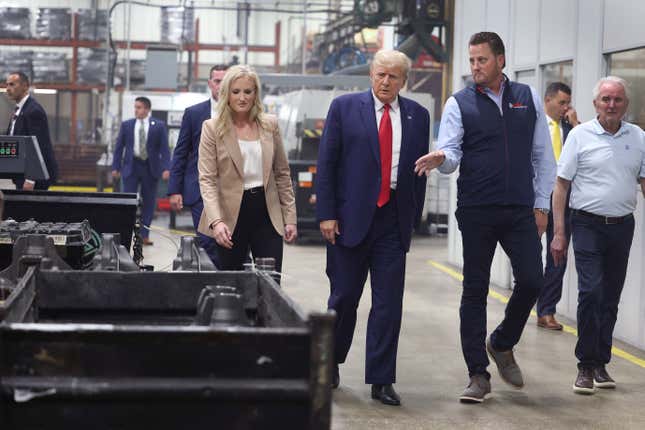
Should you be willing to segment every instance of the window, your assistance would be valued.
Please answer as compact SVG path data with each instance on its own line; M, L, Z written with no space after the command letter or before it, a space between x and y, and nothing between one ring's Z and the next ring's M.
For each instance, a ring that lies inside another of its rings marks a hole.
M532 86L533 88L537 88L537 84L536 79L535 70L525 70L523 71L517 71L516 74L516 81L524 84Z
M630 87L630 99L629 108L626 116L626 120L637 124L641 127L645 129L645 48L640 48L632 50L610 54L608 57L608 74L618 76L626 80Z
M545 91L549 84L556 82L562 82L566 84L570 87L572 87L573 75L573 61L564 61L561 62L549 64L542 66L542 89Z

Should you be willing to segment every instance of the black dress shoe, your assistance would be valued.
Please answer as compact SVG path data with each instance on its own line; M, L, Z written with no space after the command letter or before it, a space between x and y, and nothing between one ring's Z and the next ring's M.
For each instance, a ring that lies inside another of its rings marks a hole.
M331 388L336 390L339 386L340 382L339 372L339 368L338 364L334 364L333 366L332 373L332 377Z
M392 384L381 385L373 384L371 392L372 399L376 399L380 400L383 404L388 405L399 406L401 403L399 395L395 391Z

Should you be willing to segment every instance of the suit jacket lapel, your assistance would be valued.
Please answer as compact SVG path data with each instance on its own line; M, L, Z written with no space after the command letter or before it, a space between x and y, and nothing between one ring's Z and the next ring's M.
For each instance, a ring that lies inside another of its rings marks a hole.
M265 188L266 188L271 171L272 167L273 153L274 148L273 141L273 137L271 131L264 129L258 125L260 137L260 141L262 154L263 176L263 183Z
M367 131L369 140L368 144L376 161L380 164L380 152L378 136L378 130L376 124L375 108L371 91L370 89L364 95L360 112L364 127Z
M244 176L244 166L243 159L237 138L235 131L232 126L223 138L226 149L231 157L236 168L238 172L243 179Z

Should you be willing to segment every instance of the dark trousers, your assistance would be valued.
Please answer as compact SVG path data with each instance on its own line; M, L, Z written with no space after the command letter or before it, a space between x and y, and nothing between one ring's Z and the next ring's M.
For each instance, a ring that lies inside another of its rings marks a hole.
M141 220L143 225L150 226L153 218L156 200L156 195L158 182L158 178L153 177L148 166L148 160L144 161L138 158L134 158L133 163L134 163L131 176L123 177L123 191L127 193L137 193L140 186L140 192L142 201ZM149 238L149 229L142 226L140 232L142 238Z
M249 248L254 258L273 257L276 262L276 271L281 272L283 252L283 239L276 231L271 222L267 209L264 191L255 189L245 191L243 196L236 226L232 235L233 249L227 249L217 245L217 249L220 266L220 270L241 270L247 257Z
M552 315L556 313L556 307L561 298L564 274L566 270L566 258L560 266L555 266L550 250L550 245L554 236L553 210L552 206L548 216L548 223L546 233L547 242L546 264L544 274L544 284L536 304L538 316ZM568 243L571 237L570 218L570 209L568 205L568 195L564 213L565 221L565 236Z
M203 209L203 201L200 197L194 204L190 206L192 217L198 243L205 251L215 266L219 269L219 260L217 250L217 244L214 239L199 232L198 228Z
M572 228L573 246L578 276L578 306L577 310L578 340L575 351L580 367L595 367L604 365L609 362L611 357L612 337L617 317L619 300L625 280L628 261L634 230L634 218L630 217L622 223L607 225L591 218L573 213L572 218Z
M486 369L489 363L485 348L486 329L486 309L491 265L497 243L501 245L511 262L515 284L513 291L506 307L504 319L490 336L493 348L503 351L512 349L519 340L531 310L536 300L543 283L541 248L534 216L532 208L520 206L478 206L474 207L460 207L455 211L463 243L463 290L460 309L461 324L460 328L462 348L470 376L480 373L490 377Z
M369 271L371 281L372 303L367 325L365 379L366 384L387 384L394 383L396 379L396 358L401 323L406 254L402 246L393 195L390 202L381 208L377 208L371 226L365 239L356 247L327 244L327 265L326 272L330 281L331 291L327 306L336 312L337 316L335 328L335 361L344 364L352 342L357 316L357 310L367 276Z

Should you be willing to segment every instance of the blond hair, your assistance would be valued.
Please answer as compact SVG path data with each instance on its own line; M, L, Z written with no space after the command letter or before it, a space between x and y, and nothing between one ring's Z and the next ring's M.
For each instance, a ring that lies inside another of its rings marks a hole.
M232 122L232 112L228 103L229 99L230 88L234 81L244 77L249 78L255 84L255 99L249 113L250 120L256 122L260 128L266 129L268 126L265 116L263 106L261 100L261 84L258 75L250 66L244 65L236 65L229 68L226 72L223 78L219 89L218 100L216 107L215 130L215 138L221 138L230 130Z
M375 66L394 67L399 67L403 73L405 80L407 80L408 73L411 67L411 60L402 52L395 50L379 50L374 56L370 68L371 71Z

